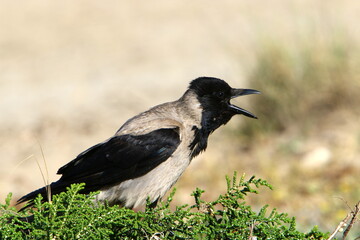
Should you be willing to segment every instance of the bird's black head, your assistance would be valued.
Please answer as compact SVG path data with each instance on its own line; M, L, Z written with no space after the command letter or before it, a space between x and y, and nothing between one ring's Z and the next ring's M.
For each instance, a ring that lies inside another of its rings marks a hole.
M230 120L233 115L241 114L253 118L257 118L255 115L248 111L230 103L230 99L240 96L252 94L259 94L260 92L256 90L250 89L240 89L232 88L223 80L217 78L207 77L201 77L194 80L190 83L189 89L193 90L196 94L199 101L203 109L203 117L202 121L203 127L207 128L211 131L213 131L223 124L225 124Z

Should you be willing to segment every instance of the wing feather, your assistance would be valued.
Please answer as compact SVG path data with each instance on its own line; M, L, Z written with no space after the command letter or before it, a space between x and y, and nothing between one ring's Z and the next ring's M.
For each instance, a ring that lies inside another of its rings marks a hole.
M98 144L81 153L73 160L59 169L57 173L62 175L58 181L51 184L52 193L55 194L66 190L66 187L74 183L85 183L86 185L82 193L87 193L115 185L123 181L139 177L144 175L169 158L175 151L181 142L178 127L173 128L164 128L156 130L143 135L135 135L127 134L113 137L106 141ZM46 189L44 187L26 195L19 199L18 203L28 201L33 199L39 194L43 195L46 199Z
M105 185L121 182L125 180L142 176L163 162L167 160L176 149L181 141L177 129L159 129L144 135L138 135L134 136L130 134L112 137L106 142L96 145L89 150L81 154L75 159L59 169L58 174L62 174L61 180L66 181L71 181L75 182L84 181L88 179L97 182L98 184ZM92 185L88 180L86 183Z

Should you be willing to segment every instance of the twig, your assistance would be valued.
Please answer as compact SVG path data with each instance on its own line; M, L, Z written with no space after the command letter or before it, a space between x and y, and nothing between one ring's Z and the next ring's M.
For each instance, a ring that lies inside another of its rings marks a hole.
M348 221L351 216L350 212L339 224L337 227L327 240L329 240L333 239L338 232L342 230L345 225L346 227L346 222Z
M356 219L358 214L359 214L360 208L360 201L355 205L355 209L352 211L351 212L352 217L349 224L345 230L343 234L343 240L345 240L345 239L347 236L350 230L355 222Z
M342 239L345 240L348 234L356 220L358 213L359 215L360 207L360 200L355 206L355 210L351 210L351 212L347 214L347 216L342 220L334 231L327 240L329 240L333 239L338 232L340 232L346 227L345 231L344 231ZM348 222L351 217L350 223L348 225L347 222Z
M19 166L28 160L34 157L34 156L32 153L31 155L22 160L10 171L9 176L11 176L16 171Z
M255 236L253 236L253 231L256 224L255 221L251 224L250 228L250 232L248 240L255 240L258 238Z

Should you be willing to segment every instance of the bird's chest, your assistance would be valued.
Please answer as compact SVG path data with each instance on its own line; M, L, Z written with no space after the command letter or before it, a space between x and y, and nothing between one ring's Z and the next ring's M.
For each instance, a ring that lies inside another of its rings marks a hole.
M98 195L97 200L106 200L111 204L119 204L130 208L139 206L145 204L148 197L151 202L163 197L166 193L177 181L189 165L193 150L189 147L193 140L195 135L195 131L185 127L186 131L180 131L180 137L181 141L178 147L169 158L144 175L137 178L126 180L117 185L103 191Z
M170 188L174 185L190 163L190 152L185 144L181 144L177 150L173 154L170 158L143 176L133 179L127 180L117 185L103 191L97 196L97 200L100 201L107 200L111 205L118 204L131 208L146 204L147 197L152 202L163 197Z

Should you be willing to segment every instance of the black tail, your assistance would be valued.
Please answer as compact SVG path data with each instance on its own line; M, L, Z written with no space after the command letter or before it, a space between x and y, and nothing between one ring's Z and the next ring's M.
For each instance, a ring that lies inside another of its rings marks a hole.
M63 182L59 180L59 181L51 183L51 184L41 188L29 193L26 195L20 198L17 202L17 204L28 202L20 211L24 210L25 209L34 205L34 199L40 194L43 198L43 202L48 201L49 201L49 197L47 196L51 196L57 194L66 190L66 186L67 187L71 185Z

